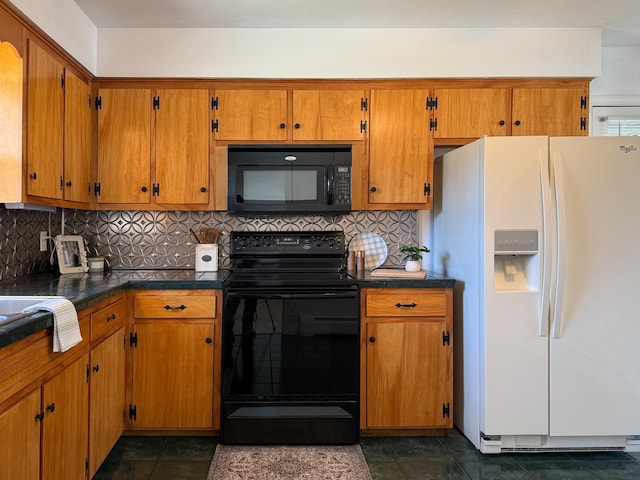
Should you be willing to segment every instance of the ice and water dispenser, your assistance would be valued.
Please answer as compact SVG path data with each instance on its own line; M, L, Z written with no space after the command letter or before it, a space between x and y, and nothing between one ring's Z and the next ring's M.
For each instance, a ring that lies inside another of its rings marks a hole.
M514 291L539 290L540 269L538 241L538 230L495 230L494 235L494 287L496 291Z

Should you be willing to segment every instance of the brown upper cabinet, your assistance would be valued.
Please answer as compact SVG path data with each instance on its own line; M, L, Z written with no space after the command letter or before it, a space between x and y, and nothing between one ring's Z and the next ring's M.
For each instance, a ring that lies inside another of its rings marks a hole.
M363 90L293 90L293 140L308 141L323 140L332 141L363 140L366 129L366 120L365 116L368 103Z
M53 199L63 199L63 124L64 102L64 67L43 49L31 41L28 48L28 115L27 148L28 177L27 190L28 195Z
M105 88L99 90L98 103L98 175L96 185L97 202L101 204L156 204L165 206L184 205L208 205L210 200L209 126L209 106L211 100L207 89L113 89Z
M366 129L366 119L367 101L363 90L216 90L212 105L213 109L212 127L216 141L338 141L363 140Z
M215 140L220 141L285 141L287 137L287 92L283 90L216 90L212 105L212 128Z
M577 136L588 135L587 118L587 102L588 92L586 85L582 87L553 87L477 88L434 89L430 100L433 116L431 123L431 129L435 140L460 139L474 139L482 136L523 135Z
M431 189L433 168L433 139L429 131L430 114L426 104L429 94L429 90L372 90L370 105L369 160L367 176L367 209L385 209L406 208L419 209L430 208L432 203Z
M91 98L89 85L71 71L67 69L42 47L30 40L28 46L27 94L28 98L27 149L27 195L37 197L75 202L88 203L90 198L91 124Z
M582 136L588 135L588 91L586 87L515 88L513 90L513 112L512 135Z
M430 125L435 139L462 138L478 138L485 135L492 136L500 136L507 135L510 117L509 89L503 88L463 88L459 89L434 89L429 105L433 112L433 118Z

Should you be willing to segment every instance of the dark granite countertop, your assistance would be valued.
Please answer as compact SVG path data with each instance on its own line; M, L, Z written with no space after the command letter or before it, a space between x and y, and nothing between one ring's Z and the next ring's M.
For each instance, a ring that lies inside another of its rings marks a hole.
M223 281L229 273L225 270L214 272L196 272L192 270L151 270L121 271L116 270L98 273L65 274L51 273L36 274L15 279L4 280L0 282L0 296L62 296L72 301L78 311L88 308L122 291L130 289L219 289L223 287ZM0 326L0 348L54 325L51 313L41 312L21 319L5 326Z
M361 277L359 284L361 288L454 288L455 284L455 279L444 276L435 272L427 271L424 279L406 278L398 278L372 277L370 271L367 271L362 279Z
M0 296L62 296L72 301L78 311L88 308L119 292L131 289L217 289L224 288L225 280L229 273L228 269L215 272L196 272L192 270L114 270L101 273L68 274L44 273L0 281ZM361 288L454 288L455 280L429 271L424 279L405 279L373 277L367 271L360 283ZM15 342L32 334L52 326L53 322L52 315L44 311L21 319L5 326L0 326L0 348Z

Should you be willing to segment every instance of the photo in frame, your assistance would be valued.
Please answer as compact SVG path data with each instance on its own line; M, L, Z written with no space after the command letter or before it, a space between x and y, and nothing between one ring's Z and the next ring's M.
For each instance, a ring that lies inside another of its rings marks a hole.
M82 236L78 235L57 235L54 240L55 247L57 254L59 269L61 274L72 273L83 273L88 271L88 266L84 240Z

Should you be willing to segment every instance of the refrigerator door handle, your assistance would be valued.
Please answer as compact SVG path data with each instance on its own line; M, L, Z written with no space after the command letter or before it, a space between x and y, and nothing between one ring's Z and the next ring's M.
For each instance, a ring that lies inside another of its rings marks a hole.
M556 339L561 338L562 322L563 296L564 289L566 252L566 246L565 227L566 223L565 198L562 166L560 161L560 153L556 152L552 154L552 163L557 217L556 222L557 250L555 301L553 306L551 324L551 338Z
M541 280L542 280L541 291L541 301L539 317L539 336L545 337L549 335L550 290L551 270L551 234L552 222L551 201L550 182L548 170L548 155L541 150L539 158L539 167L543 220L543 236L542 241L543 247L542 256L543 260Z

